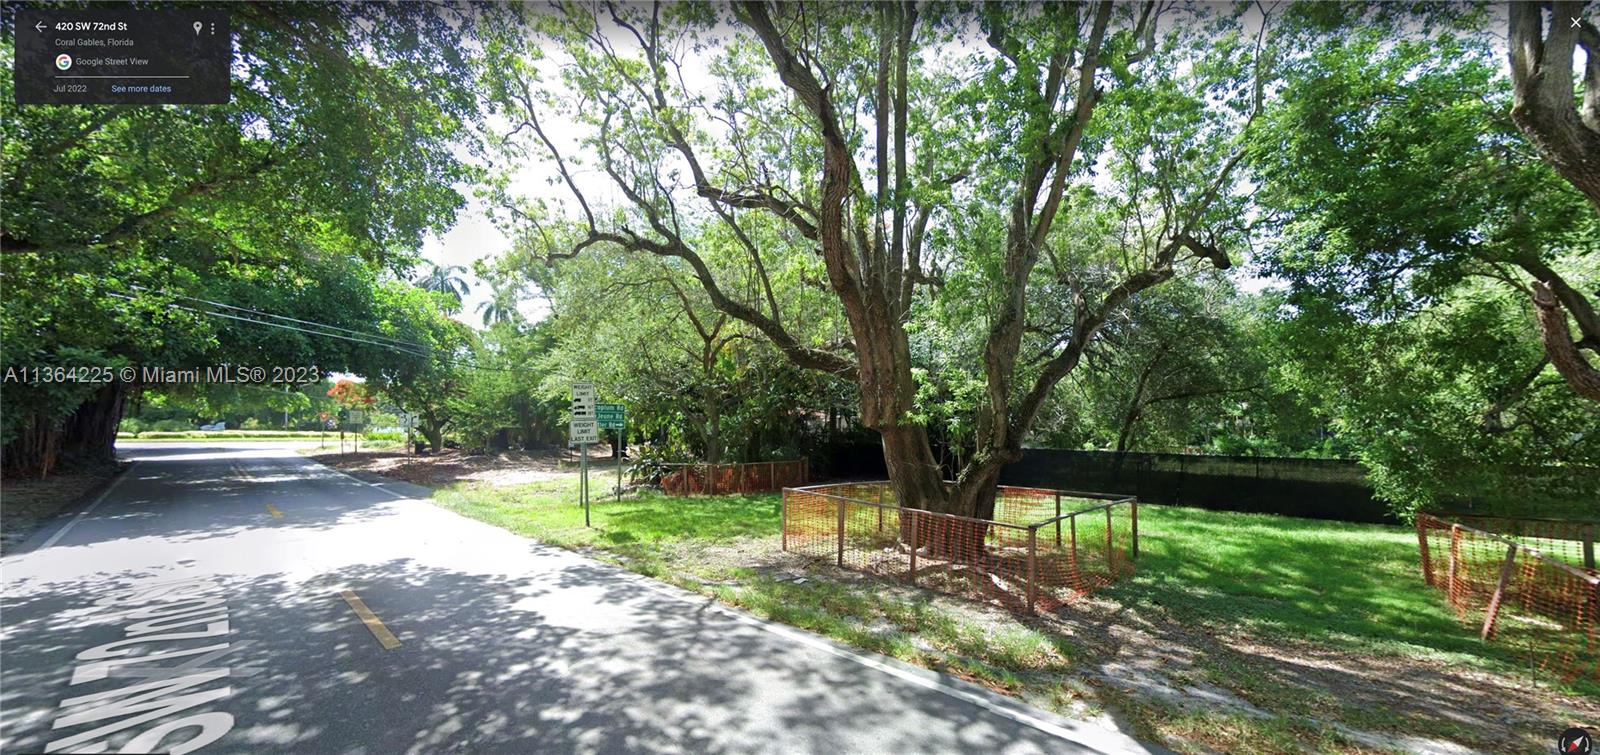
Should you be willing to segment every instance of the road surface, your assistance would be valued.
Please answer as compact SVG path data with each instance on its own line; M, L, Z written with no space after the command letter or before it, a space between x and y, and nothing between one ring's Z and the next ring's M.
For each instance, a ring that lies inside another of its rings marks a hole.
M429 753L452 752L990 752L1148 752L1117 732L1052 716L947 677L846 648L800 630L769 624L668 586L452 513L416 498L426 491L399 483L372 484L334 471L271 444L161 445L123 450L136 463L94 501L45 526L0 565L0 750L7 752L108 752L127 751Z

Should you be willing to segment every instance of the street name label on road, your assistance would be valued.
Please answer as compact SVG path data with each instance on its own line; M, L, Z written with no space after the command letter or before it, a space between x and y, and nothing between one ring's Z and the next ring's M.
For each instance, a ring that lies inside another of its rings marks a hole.
M596 418L598 425L601 429L620 429L624 427L625 421L625 405L609 403L599 403L595 405Z
M187 753L218 740L234 727L233 715L223 711L190 712L194 708L220 702L232 695L232 686L197 688L238 675L235 670L215 663L231 651L229 611L217 582L196 578L125 589L96 601L96 605L131 623L124 627L125 638L78 652L78 664L69 682L71 686L125 679L146 679L110 689L103 689L63 700L53 726L59 737L47 743L43 752L106 751L108 738L134 727L149 725L121 746L120 752L161 751ZM60 730L74 727L89 727L70 733ZM182 717L156 721L182 713Z

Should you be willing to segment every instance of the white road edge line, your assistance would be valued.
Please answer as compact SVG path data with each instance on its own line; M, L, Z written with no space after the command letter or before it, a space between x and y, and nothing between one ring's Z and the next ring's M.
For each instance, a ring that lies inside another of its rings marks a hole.
M140 461L134 461L97 497L82 511L64 525L40 546L38 550L43 550L53 546L57 542L76 524L89 514L119 486L126 479L131 476Z
M789 626L748 615L724 605L712 598L666 584L658 584L646 577L627 571L628 576L641 581L642 586L659 594L690 604L707 608L743 624L759 628L789 640L885 673L900 679L976 706L989 712L1081 746L1094 747L1098 745L1084 741L1085 737L1092 739L1102 735L1126 739L1137 746L1137 741L1120 732L1091 724L1095 730L1080 733L1006 705L999 705L978 694L946 683L938 678L930 678L840 646L829 640L810 635ZM1016 707L1025 707L1027 703L1015 702ZM1141 746L1138 752L1151 752ZM928 674L940 674L929 669Z
M725 606L712 598L668 585L623 569L623 573L646 589L689 604L706 607L736 621L858 664L978 707L1002 717L1084 747L1096 747L1082 739L1086 735L1092 739L1098 735L1125 740L1117 746L1121 750L1128 742L1139 748L1136 752L1152 752L1135 739L1119 731L1092 724L1095 730L1079 733L1008 706L999 705L972 692L950 685L937 678L929 678L837 645L830 641L809 635L785 625L751 616ZM420 500L363 480L309 457L301 457L312 463L355 481L383 491L403 500ZM1019 708L1027 703L1017 702ZM940 674L929 669L929 674Z
M360 484L375 488L394 496L401 500L417 500L415 497L397 492L384 487L380 484L370 482L363 480L343 471L309 457L302 456L301 458L311 463L326 469Z

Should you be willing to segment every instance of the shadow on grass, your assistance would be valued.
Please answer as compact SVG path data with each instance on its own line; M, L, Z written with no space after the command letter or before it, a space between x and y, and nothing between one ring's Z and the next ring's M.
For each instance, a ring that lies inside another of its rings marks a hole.
M1507 657L1463 629L1455 616L1422 581L1414 532L1404 527L1348 524L1160 506L1141 507L1141 554L1136 577L1110 591L1114 598L1136 604L1153 603L1182 618L1261 629L1275 629L1311 638L1340 640L1348 637L1484 656Z

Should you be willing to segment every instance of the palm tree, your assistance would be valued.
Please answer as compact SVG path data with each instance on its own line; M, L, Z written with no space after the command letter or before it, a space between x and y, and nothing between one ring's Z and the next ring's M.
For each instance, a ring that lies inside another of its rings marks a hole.
M482 314L482 320L485 328L494 323L506 322L519 318L520 314L517 309L515 300L510 291L496 289L491 298L479 303L476 310Z
M449 295L456 300L458 307L463 298L470 292L470 286L459 274L465 272L465 268L458 265L441 266L436 263L430 263L431 269L425 274L417 278L414 282L418 287L430 291Z

